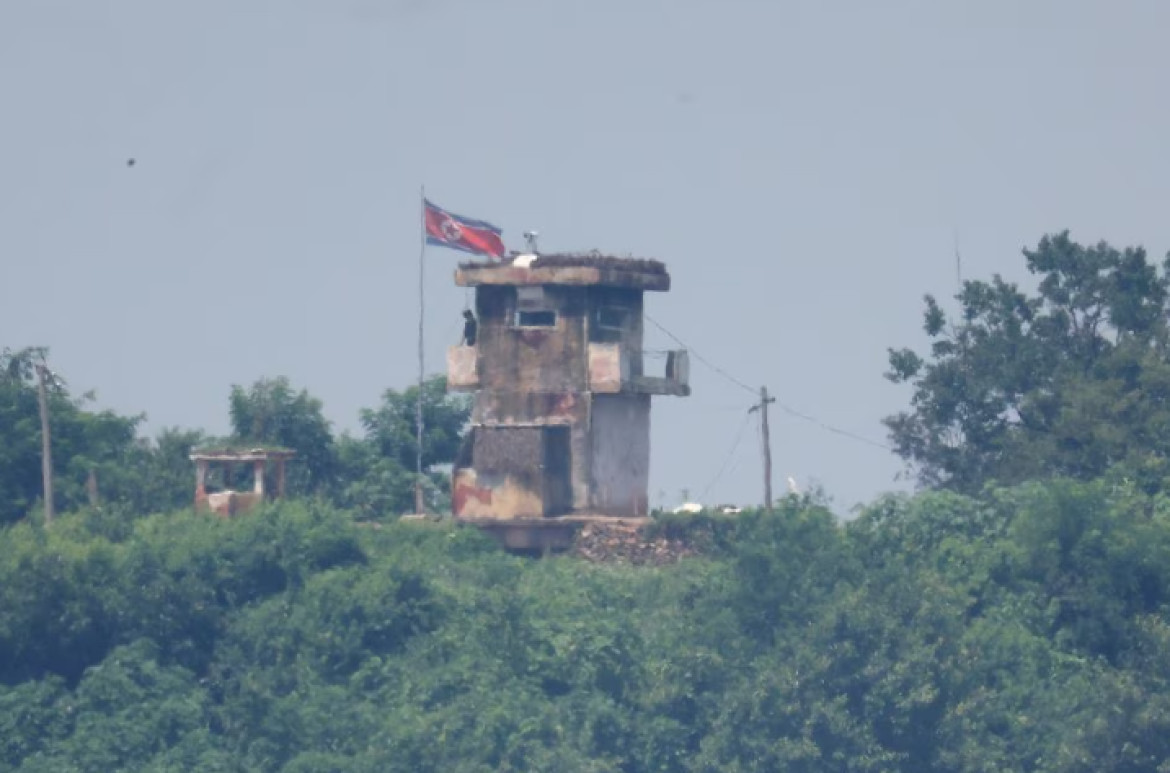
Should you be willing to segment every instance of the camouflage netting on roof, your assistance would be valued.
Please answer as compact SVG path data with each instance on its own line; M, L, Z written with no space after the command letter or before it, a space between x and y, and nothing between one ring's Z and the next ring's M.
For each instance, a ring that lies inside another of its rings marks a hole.
M650 273L665 273L666 269L663 263L657 260L645 259L623 258L590 254L559 254L557 255L542 255L533 262L533 267L589 267L609 269L629 270Z
M650 259L623 258L592 253L580 253L578 254L561 254L541 255L531 263L531 268L571 268L580 267L634 271L656 274L666 274L666 267L662 262ZM512 266L510 261L500 262L469 262L459 265L464 269L480 269Z

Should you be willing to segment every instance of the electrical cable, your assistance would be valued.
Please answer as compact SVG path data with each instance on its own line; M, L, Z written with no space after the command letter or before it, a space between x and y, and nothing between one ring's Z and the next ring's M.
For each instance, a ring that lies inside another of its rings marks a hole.
M705 501L708 494L713 487L721 478L727 470L730 463L739 447L752 414L745 411L744 419L738 429L732 445L720 468L713 478L707 484L699 498L700 502Z
M646 313L644 317L665 334L685 349L693 356L708 367L734 384L747 391L754 396L758 394L758 389L752 387L728 373L711 362L694 349L685 343Z
M895 450L890 446L886 444L831 425L813 416L804 413L795 409L774 397L775 404L789 415L809 422L824 430L870 446L890 451ZM759 394L758 390L732 375L703 356L650 316L644 313L644 317L666 335L691 354L697 360L732 383L755 396Z

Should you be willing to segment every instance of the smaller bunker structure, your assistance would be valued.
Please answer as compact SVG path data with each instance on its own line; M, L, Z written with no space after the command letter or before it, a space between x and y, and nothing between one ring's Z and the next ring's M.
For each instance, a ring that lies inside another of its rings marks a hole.
M196 471L195 507L227 517L248 511L267 499L282 498L285 494L285 462L296 454L294 450L283 448L253 448L249 449L197 449L188 456L195 463ZM238 491L231 488L241 465L252 475L252 491ZM274 485L271 494L267 488L267 479L271 476Z
M662 262L592 255L523 255L501 263L464 263L455 274L456 285L475 288L475 311L478 322L475 344L451 347L448 352L448 390L474 392L471 427L452 472L452 505L455 518L503 534L510 548L547 548L565 540L560 533L590 517L645 518L648 514L651 398L656 395L689 395L689 364L686 350L664 352L657 372L648 372L643 351L643 294L670 290L670 277Z

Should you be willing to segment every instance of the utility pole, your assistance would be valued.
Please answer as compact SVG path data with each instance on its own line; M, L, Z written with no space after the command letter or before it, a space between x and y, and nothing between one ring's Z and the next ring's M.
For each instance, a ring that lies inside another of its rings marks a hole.
M760 402L751 408L752 412L759 410L761 414L761 423L762 445L764 468L764 502L766 511L770 513L772 509L772 467L767 405L775 402L775 398L769 397L766 386L762 386L760 390Z
M425 364L424 333L425 311L425 284L424 280L426 247L427 243L425 188L420 188L421 212L421 242L419 260L419 279L418 362L418 377L416 407L416 472L414 489L415 513L422 516L426 513L423 487L423 461L424 417L423 400Z
M44 516L46 526L51 525L54 517L53 498L53 472L52 465L50 427L46 386L46 377L51 375L44 364L37 364L35 368L38 379L38 396L42 436L42 464L43 482Z

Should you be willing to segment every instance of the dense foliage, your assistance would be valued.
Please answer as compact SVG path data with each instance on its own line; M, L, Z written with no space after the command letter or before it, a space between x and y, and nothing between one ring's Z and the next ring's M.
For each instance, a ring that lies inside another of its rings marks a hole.
M101 489L115 498L135 504L134 471L151 468L151 443L137 440L136 431L141 417L121 417L110 411L93 412L85 409L91 396L72 397L61 381L48 386L47 400L52 417L54 438L53 455L56 471L56 504L70 509L89 502L86 484L92 478L100 483ZM41 441L38 402L34 368L46 355L45 349L28 348L13 352L5 348L0 355L0 525L24 517L41 496ZM157 508L162 502L154 500L150 505Z
M1036 249L1023 252L1028 270L1039 279L1037 293L1030 294L997 276L990 282L966 281L960 294L958 319L953 321L933 297L927 296L924 328L932 342L928 358L909 349L891 350L889 379L914 386L911 409L887 420L897 452L915 466L923 483L974 493L988 481L1010 483L1061 475L1087 479L1120 469L1151 491L1161 489L1170 474L1170 283L1165 268L1153 265L1142 248L1115 249L1104 243L1086 248L1063 233L1041 239Z
M150 439L137 434L144 416L122 417L111 411L89 410L93 395L72 396L64 382L52 385L48 392L56 509L70 510L91 504L134 514L178 509L192 501L194 480L189 454L195 447L261 444L289 447L298 453L289 466L289 494L318 497L366 517L413 510L416 440L413 424L418 388L385 391L378 407L361 411L362 434L335 436L320 401L282 377L261 379L249 387L232 386L227 403L233 434L227 439L213 439L201 431L166 428ZM42 348L0 352L0 511L0 524L15 522L32 512L42 497L40 417L34 368L48 353ZM436 511L445 509L449 487L440 467L453 460L470 410L466 397L446 395L444 377L433 377L424 383L424 473L429 505Z
M708 556L657 569L508 557L475 531L430 523L362 527L324 504L289 503L228 522L188 512L129 521L90 511L65 516L48 533L33 521L7 529L0 565L0 771L444 771L545 770L571 771L924 770L1150 771L1170 768L1170 500L1104 484L1062 481L998 490L982 501L942 492L882 500L844 528L817 505L790 497L775 514L672 522L674 533L718 531Z

